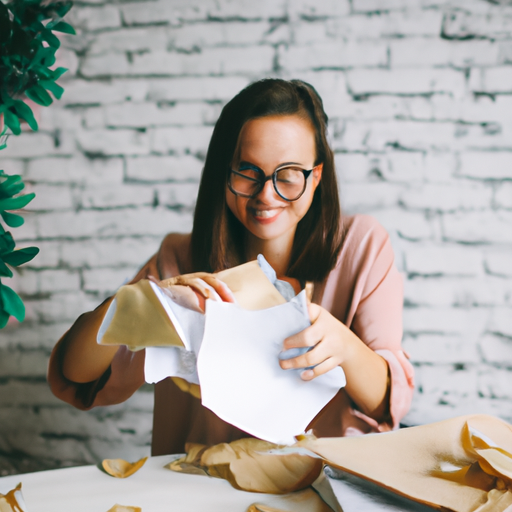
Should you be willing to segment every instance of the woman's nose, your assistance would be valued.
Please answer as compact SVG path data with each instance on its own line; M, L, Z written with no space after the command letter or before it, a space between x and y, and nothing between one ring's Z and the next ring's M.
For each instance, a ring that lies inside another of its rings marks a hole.
M265 182L265 183L261 191L257 194L256 199L260 200L263 202L269 202L273 200L277 197L279 197L276 192L273 183L271 179L270 179Z

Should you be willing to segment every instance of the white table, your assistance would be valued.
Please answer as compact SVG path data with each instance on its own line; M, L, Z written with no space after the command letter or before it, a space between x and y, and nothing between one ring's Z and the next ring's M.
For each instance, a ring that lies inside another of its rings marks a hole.
M204 510L210 512L244 512L250 504L265 501L265 495L234 490L227 481L215 478L177 473L162 467L177 457L172 455L149 458L143 468L126 479L116 479L102 472L95 465L10 476L0 478L0 492L5 493L22 481L22 491L26 504L26 512L106 512L115 504L141 507L143 512L199 512ZM346 474L338 474L342 479L329 479L344 512L432 512L433 508L425 507L383 491L378 487Z

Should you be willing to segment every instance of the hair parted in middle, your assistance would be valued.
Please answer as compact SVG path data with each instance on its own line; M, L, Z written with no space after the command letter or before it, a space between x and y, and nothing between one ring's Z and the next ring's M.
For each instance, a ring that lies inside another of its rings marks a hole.
M215 126L210 142L200 183L194 217L191 246L194 271L216 272L245 262L244 247L246 230L229 209L226 202L226 194L229 169L236 152L242 128L247 121L261 117L296 115L309 121L314 129L316 148L315 166L323 163L322 179L317 187L309 210L297 225L287 276L304 281L322 281L334 267L342 244L341 215L333 153L327 141L327 128L328 118L324 111L321 98L312 86L300 80L265 79L250 84L225 105Z

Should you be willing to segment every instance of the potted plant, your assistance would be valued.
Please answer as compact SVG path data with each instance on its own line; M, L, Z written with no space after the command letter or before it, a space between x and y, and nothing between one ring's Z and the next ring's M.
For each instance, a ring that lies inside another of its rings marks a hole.
M49 106L53 101L52 96L59 100L64 90L56 81L67 69L60 67L51 70L55 63L55 54L60 45L60 41L54 32L75 34L74 29L62 19L72 6L72 2L67 0L52 1L44 0L13 0L6 2L0 1L0 150L5 149L9 130L14 135L21 134L21 123L25 121L32 130L38 130L38 124L29 105L24 101L28 98L40 106ZM20 227L24 221L23 217L13 211L22 209L34 198L35 194L20 194L25 186L20 175L9 175L0 168L0 329L6 326L10 316L22 322L25 316L25 308L23 302L14 290L2 282L3 278L13 277L12 267L17 267L33 259L40 250L36 247L28 247L18 250L11 232L5 229Z

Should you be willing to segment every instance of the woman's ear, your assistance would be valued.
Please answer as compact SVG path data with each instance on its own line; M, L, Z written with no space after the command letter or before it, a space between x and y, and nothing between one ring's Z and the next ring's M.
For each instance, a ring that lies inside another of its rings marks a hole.
M323 163L320 164L313 168L313 180L316 187L319 183L320 183L322 175L323 167Z

